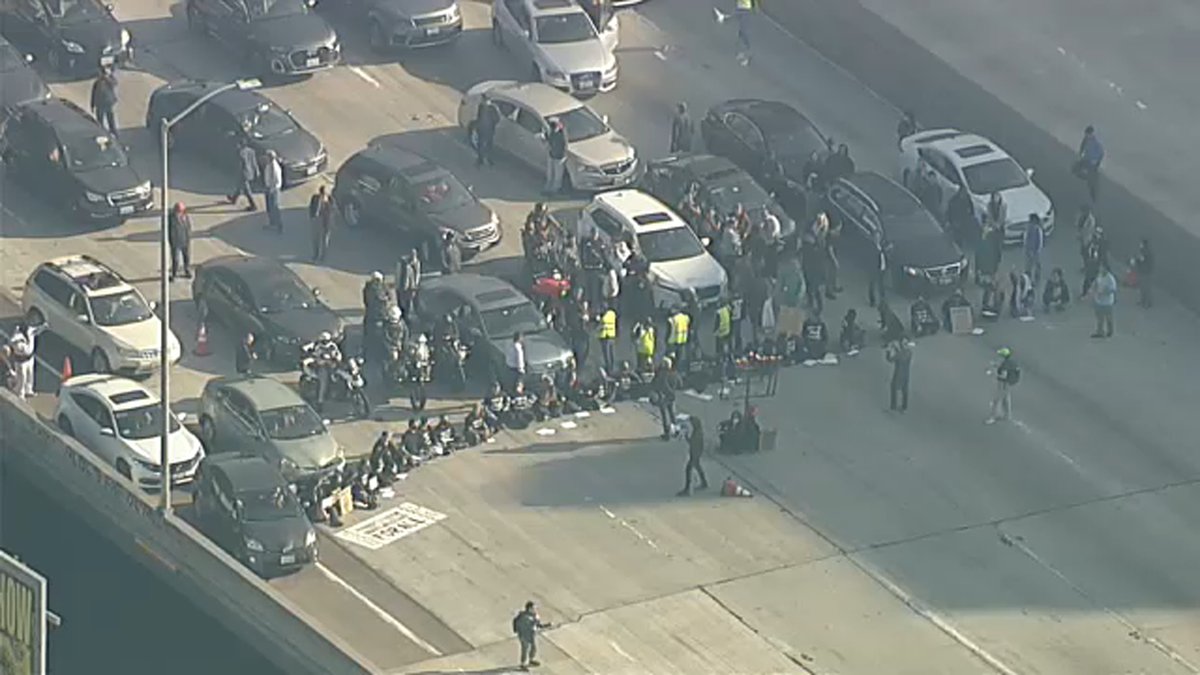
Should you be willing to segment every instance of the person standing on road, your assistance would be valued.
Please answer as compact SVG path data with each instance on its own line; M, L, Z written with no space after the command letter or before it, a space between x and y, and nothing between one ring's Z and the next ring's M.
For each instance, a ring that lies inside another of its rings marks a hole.
M682 386L681 378L675 370L673 360L668 356L658 365L651 383L652 398L659 411L663 429L662 440L670 440L674 428L676 391Z
M239 343L237 351L235 355L235 368L237 373L243 375L249 375L253 374L254 362L258 359L255 347L255 337L253 332L249 332Z
M751 58L750 24L753 16L759 8L759 0L735 0L735 10L733 16L737 23L738 30L737 39L738 44L737 61L744 66L749 65ZM718 23L723 23L731 16L714 7L714 13Z
M1139 293L1139 305L1144 308L1152 307L1152 278L1154 271L1154 258L1149 239L1143 237L1137 253L1132 262L1132 267L1136 275L1136 280Z
M910 370L912 358L912 350L904 339L890 341L884 356L893 367L890 389L890 410L903 412L907 411L909 392Z
M693 474L699 478L699 490L707 489L708 483L701 462L705 447L705 440L701 420L694 415L689 418L689 433L687 438L688 446L688 460L685 466L685 483L683 488L676 496L690 496Z
M442 234L439 251L441 264L443 273L448 274L456 274L462 271L462 250L453 232L447 231Z
M670 136L670 147L669 151L671 154L691 152L694 135L694 126L685 102L681 102L676 105L676 110L672 120Z
M1042 271L1042 257L1045 241L1045 235L1040 216L1030 213L1023 239L1023 246L1025 257L1025 273L1029 275L1034 286L1040 284Z
M508 370L509 392L515 392L518 383L524 380L527 365L524 340L521 333L517 332L513 336L512 341L505 354L505 364Z
M672 362L682 369L686 369L685 361L687 353L687 348L690 336L690 329L691 317L685 310L684 306L678 305L668 319L669 328L668 335L668 353Z
M889 268L888 259L892 247L891 243L883 239L881 232L875 231L875 254L876 260L871 270L868 288L868 301L870 307L875 307L877 302L886 302L886 287Z
M184 278L191 278L190 263L190 241L192 226L190 215L182 202L177 202L168 217L168 240L171 256L171 265L169 277L172 281L181 273Z
M416 249L411 249L408 255L402 258L397 264L395 272L395 289L397 305L401 307L405 315L412 317L417 300L421 275L421 262Z
M279 203L283 184L283 169L274 150L267 150L264 161L262 176L268 221L267 228L272 229L277 233L282 234L284 227Z
M557 118L550 118L550 128L545 137L547 148L547 165L545 191L548 194L557 194L562 190L566 159L567 138L562 122Z
M110 67L101 67L91 89L90 106L93 114L100 123L104 127L115 137L119 136L115 113L115 107L118 101L117 90L117 80Z
M238 174L239 178L234 192L227 196L229 204L235 204L240 196L245 195L248 204L245 210L249 212L257 211L257 207L253 195L253 185L259 176L259 159L256 152L245 139L240 139L237 161Z
M1105 155L1104 149L1092 125L1088 125L1085 129L1078 151L1078 157L1073 168L1076 175L1086 183L1090 200L1094 204L1097 198L1098 180L1099 170Z
M1004 347L999 349L997 353L1000 358L993 371L996 379L996 387L991 406L991 416L984 422L990 425L1001 419L1010 419L1012 406L1011 391L1020 380L1020 368L1013 357L1011 348Z
M15 327L8 344L16 372L16 394L23 400L34 395L36 338L48 327L44 321L39 325L35 326L20 322Z
M537 652L536 635L539 630L550 628L551 624L540 620L533 601L527 601L523 608L514 618L512 622L513 633L517 635L520 646L520 657L519 670L528 671L529 667L539 667L540 663L536 658Z
M499 109L489 96L484 95L479 104L476 117L476 165L482 167L485 163L489 166L494 166L493 153L495 132L501 117Z
M310 198L309 209L310 224L312 229L313 261L319 262L324 260L330 243L332 226L335 210L332 196L325 185L321 185L316 193Z
M600 317L600 323L598 337L600 343L605 373L612 375L615 371L615 347L618 331L618 316L614 304L609 304Z
M1090 336L1094 338L1108 338L1113 336L1113 310L1115 305L1118 287L1116 278L1107 264L1103 264L1100 273L1096 279L1093 297L1093 303L1097 322L1096 331Z

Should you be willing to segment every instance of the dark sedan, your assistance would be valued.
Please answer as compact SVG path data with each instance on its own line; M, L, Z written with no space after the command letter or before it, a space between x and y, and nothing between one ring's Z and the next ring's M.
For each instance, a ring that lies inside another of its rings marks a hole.
M30 65L34 59L33 54L22 54L5 39L0 38L0 121L6 117L10 108L27 102L45 99L51 96L49 89L41 78Z
M877 264L880 245L886 247L888 268L892 271L888 281L900 290L927 292L942 288L951 288L967 277L968 261L962 252L933 216L911 192L892 180L874 172L859 172L836 181L829 187L828 200L832 210L831 216L844 225L843 235L856 238L867 252L868 270Z
M322 332L330 332L339 342L344 334L344 322L318 299L318 291L311 289L292 271L276 260L242 255L230 255L210 260L198 268L193 283L193 297L201 316L224 323L239 339L249 333L254 333L260 355L279 364L292 366L297 363L302 345L314 341Z
M131 37L112 13L113 6L102 4L96 0L7 0L0 4L0 23L4 36L21 49L45 58L50 68L59 73L76 76L95 74L101 65L109 66L127 61L131 56Z
M221 169L228 171L237 165L237 155L240 144L245 141L262 157L268 149L276 151L284 171L284 186L298 184L321 174L328 167L328 155L322 143L296 121L291 114L257 91L236 89L219 94L173 127L169 139L173 148L182 149L204 156ZM146 127L157 135L161 119L172 117L212 90L223 85L215 82L183 81L164 85L153 92L148 105Z
M745 169L766 188L774 193L782 205L796 218L803 219L807 214L799 212L808 201L804 189L806 182L805 167L813 153L824 153L827 149L827 139L806 116L785 103L755 99L735 99L713 106L701 122L701 132L708 152L728 158Z
M317 559L317 536L294 494L278 471L262 458L232 454L208 456L202 461L195 486L193 506L198 527L216 543L264 578L299 568Z
M678 207L692 184L699 186L699 206L705 211L713 207L721 215L732 214L740 203L754 221L760 221L764 213L769 212L778 218L783 236L791 235L796 230L796 224L770 194L745 171L724 158L700 154L691 154L668 157L650 162L641 181L641 188L672 207ZM695 229L696 223L689 223Z
M550 327L543 315L529 299L509 283L498 278L473 274L455 274L432 278L422 282L418 309L423 325L430 327L447 314L455 317L462 336L470 348L474 366L493 377L506 373L505 358L515 333L522 333L528 374L535 377L560 371L574 362L572 352L559 334Z
M307 74L332 67L341 60L341 47L336 32L323 18L310 11L316 0L187 0L186 15L190 29L210 35L227 46L233 54L242 56L253 73L262 76Z
M463 31L463 20L457 0L351 0L366 17L371 48L380 52L398 48L411 48L443 44L457 39Z
M352 227L369 223L397 230L405 235L411 246L423 248L428 259L436 250L437 238L448 232L454 237L467 258L499 243L501 232L496 214L479 200L454 174L422 155L391 144L376 143L350 157L337 172L333 196L339 205L345 222Z

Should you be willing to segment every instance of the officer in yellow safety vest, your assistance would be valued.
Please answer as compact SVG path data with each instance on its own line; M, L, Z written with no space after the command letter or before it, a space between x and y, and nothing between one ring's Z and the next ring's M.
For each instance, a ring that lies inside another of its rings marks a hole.
M725 297L716 312L714 333L717 356L723 360L729 357L730 351L730 345L733 329L733 310L729 298Z
M610 305L603 313L600 318L599 334L598 336L602 352L605 373L613 374L615 366L615 344L617 336L617 311Z
M737 59L743 65L748 65L750 61L750 47L749 26L752 16L759 8L759 0L736 0L734 16L737 23L738 36L738 48ZM723 23L729 16L714 7L714 12L718 22Z
M669 319L670 332L669 339L669 352L672 360L676 365L677 372L686 372L684 360L687 354L687 347L689 340L689 333L691 318L682 306L678 306Z
M637 360L637 368L639 372L652 372L656 346L656 332L652 323L646 323L638 322L633 330Z

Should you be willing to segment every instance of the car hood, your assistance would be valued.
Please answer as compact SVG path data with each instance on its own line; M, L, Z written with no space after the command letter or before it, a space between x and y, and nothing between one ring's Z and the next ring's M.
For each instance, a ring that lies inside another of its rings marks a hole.
M560 335L551 329L540 333L523 335L527 367L530 371L539 372L544 371L553 364L562 364L572 353ZM511 343L511 337L491 340L494 347L502 353L506 350Z
M121 24L110 16L104 16L77 23L60 24L59 29L63 38L77 43L90 53L102 51L106 48L112 48L114 52L121 46Z
M1004 191L1001 194L1007 208L1008 223L1026 223L1029 215L1035 213L1043 217L1052 205L1051 199L1032 181L1024 186ZM974 195L977 206L982 210L986 208L989 195Z
M278 156L281 163L285 165L296 163L306 163L315 159L324 149L321 143L313 134L302 128L298 128L291 132L262 139L252 139L252 145L261 156L269 150L274 151Z
M310 529L308 522L301 516L297 515L269 521L244 521L243 526L243 535L261 542L267 550L272 551L299 549L303 548L306 536Z
M539 43L538 48L541 53L545 63L568 75L584 71L604 71L611 67L615 58L603 45L598 39L579 42L547 45Z
M267 47L288 50L323 46L335 41L335 32L323 18L314 14L299 14L256 21L249 38Z
M316 471L333 462L339 457L339 447L332 435L327 432L301 439L285 440L274 439L271 441L279 451L281 455L296 463L303 474Z
M133 349L142 350L157 349L159 345L161 325L160 319L156 316L152 316L144 321L115 326L98 326L122 346ZM169 339L168 352L179 352L179 343L177 338L172 332L168 332Z
M892 250L890 256L891 262L898 267L909 266L921 269L956 263L962 259L963 255L961 251L957 246L947 235L932 233L926 236L900 239L891 242Z
M421 16L448 11L454 6L454 0L377 0L375 6L383 12L391 16L400 17L406 17Z
M328 332L333 335L341 335L344 329L344 323L333 311L323 305L306 309L292 309L263 315L265 319L271 324L277 334L298 338L302 343L314 341L322 332Z
M706 253L694 257L671 261L650 263L650 268L659 283L674 289L682 289L695 288L716 285L724 285L726 281L726 273L711 255Z
M131 165L123 167L104 167L83 171L72 172L87 191L106 195L113 192L133 189L144 182Z
M577 162L589 166L599 167L633 158L636 154L633 146L625 139L614 132L610 132L582 141L570 143L568 149L570 154Z
M27 67L20 67L13 70L0 74L0 110L26 102L48 98L50 94L49 89L35 71Z
M435 213L428 213L429 218L439 226L460 232L483 226L492 222L493 215L491 210L478 201L458 207Z
M196 458L201 451L202 445L195 435L181 425L179 430L170 435L168 441L168 459L172 465ZM146 439L136 440L124 439L135 454L143 461L159 464L161 457L161 445L159 436Z

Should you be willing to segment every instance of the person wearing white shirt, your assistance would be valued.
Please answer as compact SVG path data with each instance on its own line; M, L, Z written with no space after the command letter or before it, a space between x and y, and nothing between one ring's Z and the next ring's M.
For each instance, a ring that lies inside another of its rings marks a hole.
M283 186L283 170L275 150L268 150L265 156L262 174L266 207L268 214L268 228L274 230L278 233L283 233L283 223L279 204L280 192Z
M30 326L20 323L16 327L9 342L16 371L16 394L23 399L32 396L34 392L34 380L36 337L46 329L46 325Z
M517 383L523 380L526 373L526 358L522 335L519 332L514 334L511 344L505 355L505 364L509 371L509 385L510 391L515 391Z
M763 232L768 242L776 242L781 236L782 227L778 217L766 209L762 222Z

